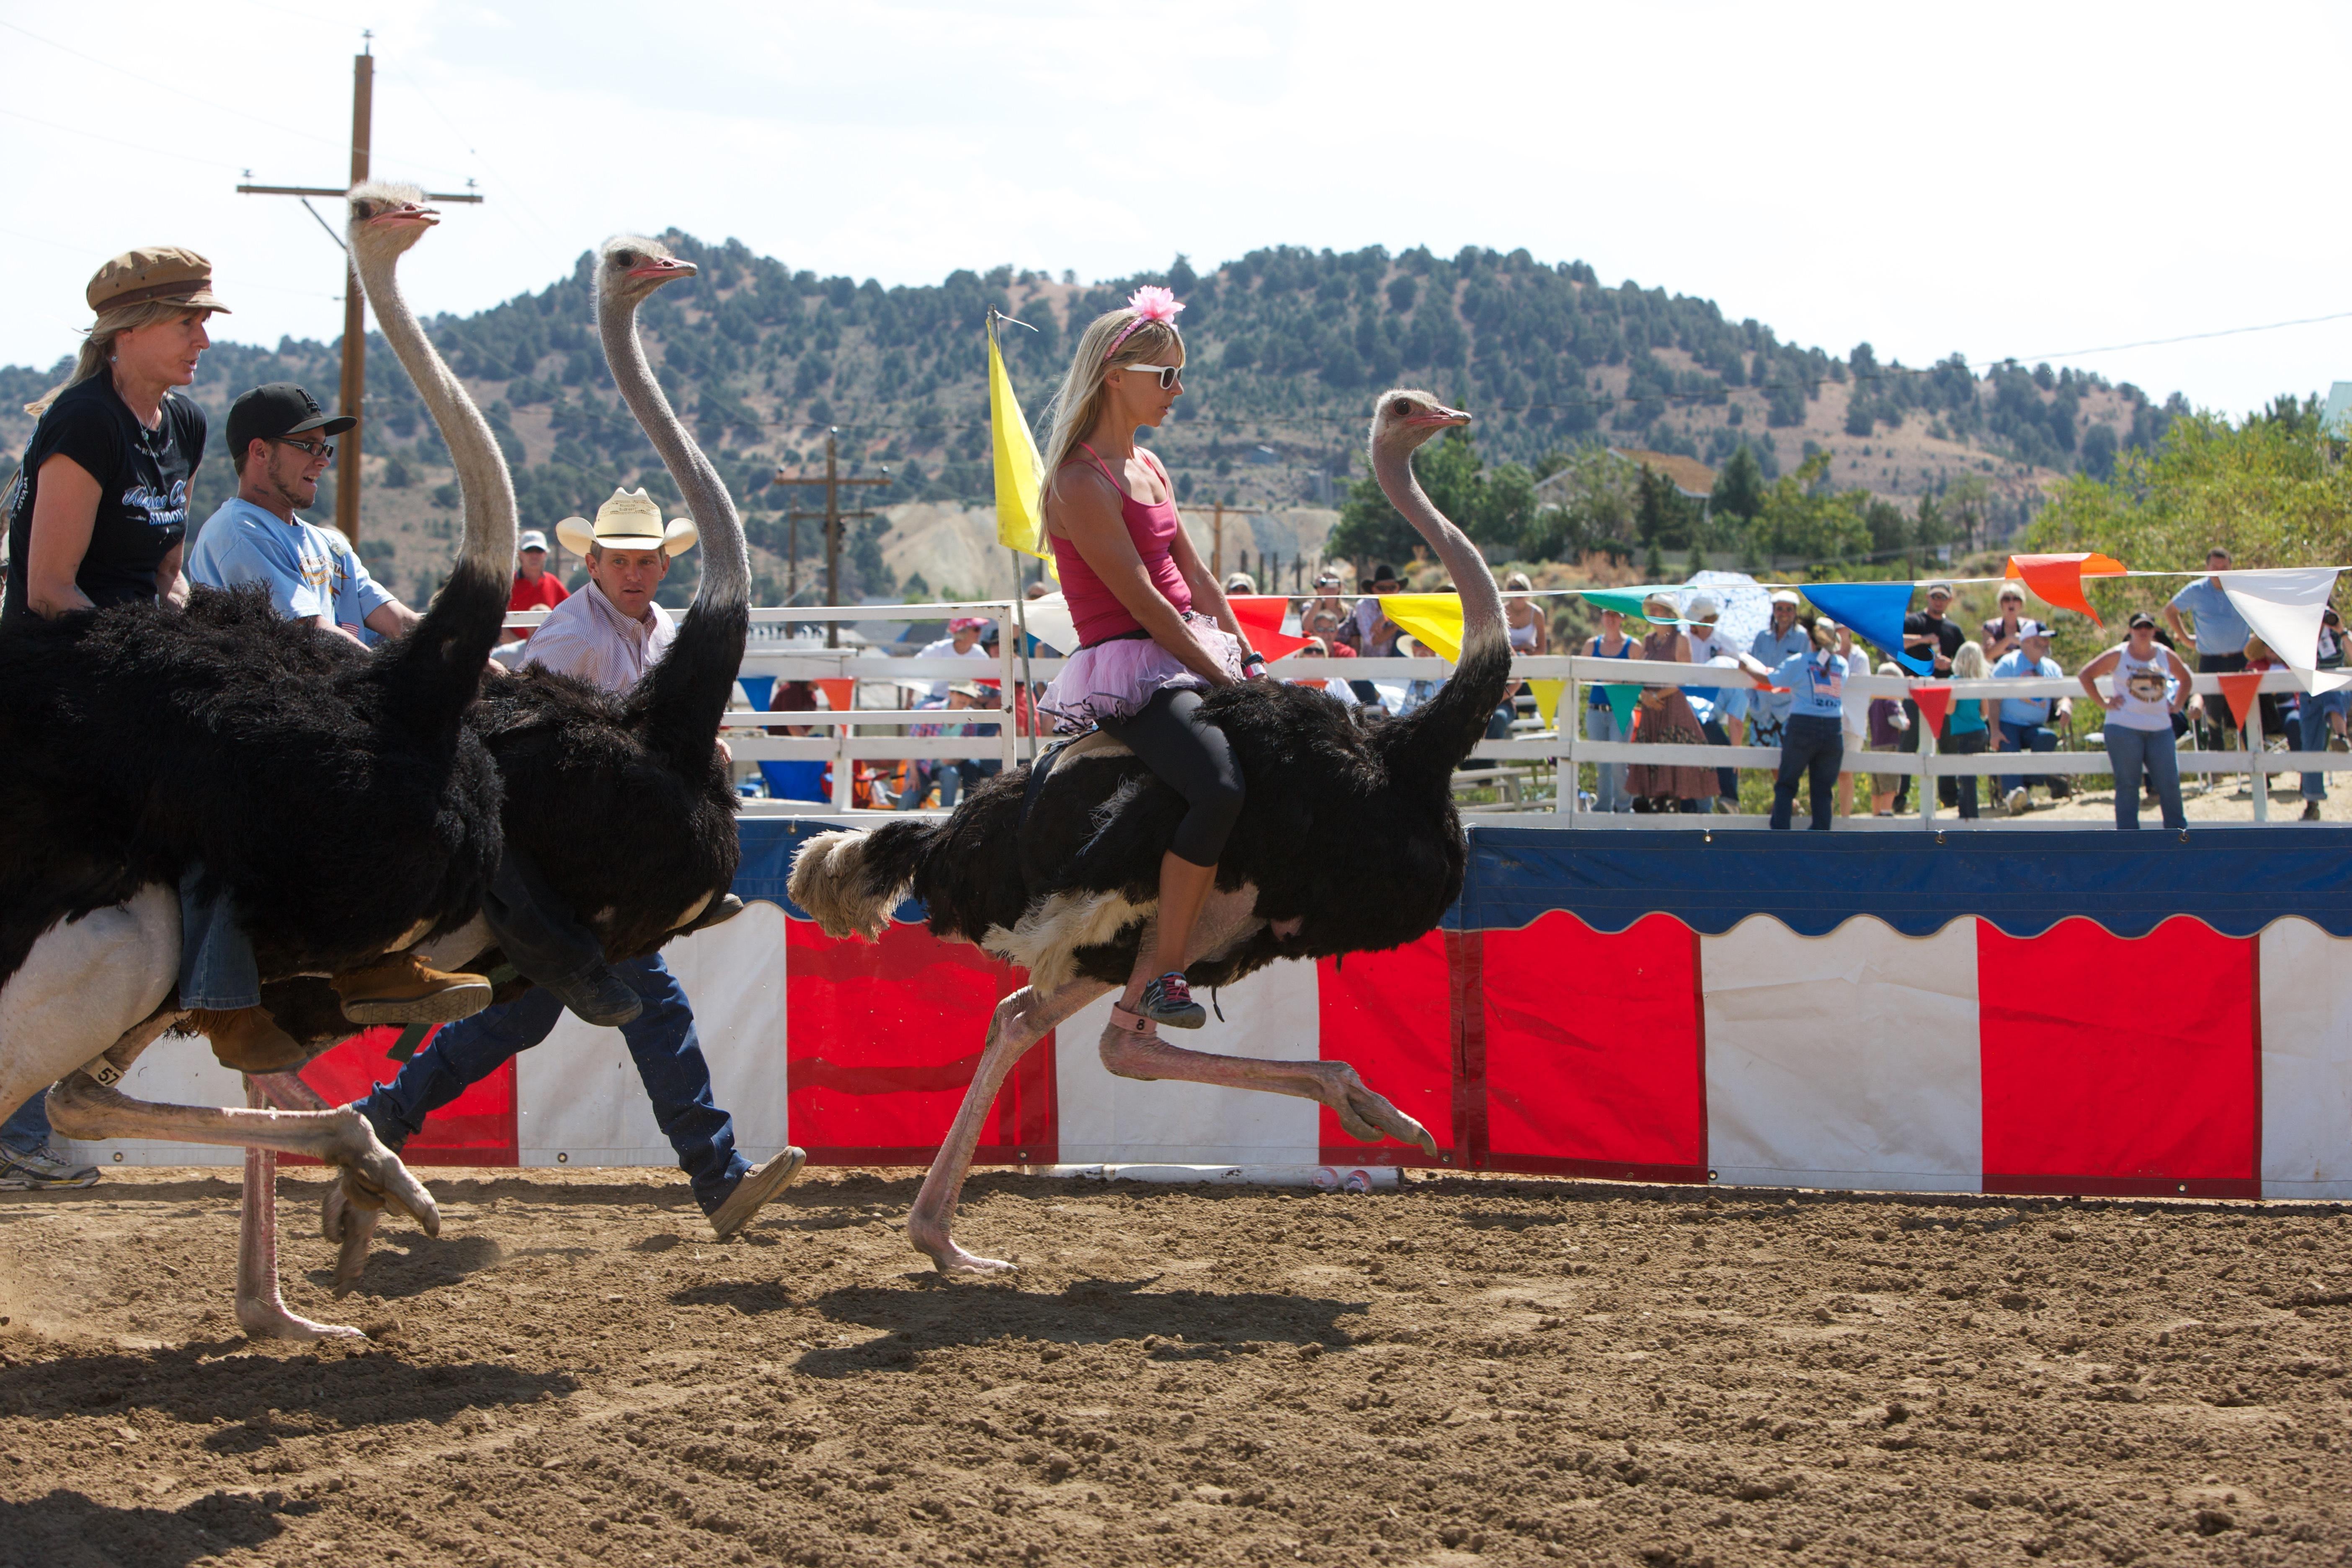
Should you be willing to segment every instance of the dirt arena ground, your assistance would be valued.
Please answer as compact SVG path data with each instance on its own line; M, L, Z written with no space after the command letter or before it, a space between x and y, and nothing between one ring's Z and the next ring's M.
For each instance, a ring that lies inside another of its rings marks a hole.
M1680 1194L1541 1181L1441 1177L1373 1195L1113 1187L984 1174L966 1207L966 1238L1025 1262L1012 1286L950 1287L920 1268L902 1237L912 1173L814 1173L733 1246L713 1245L674 1173L443 1173L441 1239L387 1224L362 1296L329 1298L313 1171L282 1182L288 1294L297 1311L369 1326L374 1339L311 1348L247 1342L229 1316L235 1172L115 1172L88 1194L0 1201L0 1563L35 1568L205 1563L1602 1563L1657 1568L1749 1563L2345 1563L2352 1548L2352 1217L2328 1206Z

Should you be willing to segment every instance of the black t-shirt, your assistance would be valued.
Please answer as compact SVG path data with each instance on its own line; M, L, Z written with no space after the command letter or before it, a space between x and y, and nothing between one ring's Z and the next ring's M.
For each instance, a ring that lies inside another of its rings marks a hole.
M174 392L164 394L158 429L148 431L117 395L110 374L103 372L64 391L43 416L26 450L21 483L7 521L10 547L5 618L30 615L25 582L40 467L53 455L68 457L99 481L100 495L89 544L75 577L78 585L95 605L102 606L157 597L157 565L187 534L191 482L203 457L207 427L205 414L191 399Z
M1949 619L1921 611L1908 614L1905 618L1906 651L1916 657L1926 657L1921 647L1911 642L1912 636L1933 635L1946 668L1935 673L1948 674L1950 660L1965 641L1964 632L1958 624Z

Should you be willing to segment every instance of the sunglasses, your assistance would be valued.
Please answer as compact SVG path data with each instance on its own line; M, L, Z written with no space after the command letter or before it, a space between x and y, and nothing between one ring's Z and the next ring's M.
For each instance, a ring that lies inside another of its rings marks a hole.
M1159 386L1163 390L1174 389L1180 383L1182 366L1160 366L1146 364L1131 364L1121 368L1129 371L1156 374L1159 379Z
M314 460L322 458L332 459L337 448L331 442L309 442L284 437L273 438L279 445L292 447L303 452Z

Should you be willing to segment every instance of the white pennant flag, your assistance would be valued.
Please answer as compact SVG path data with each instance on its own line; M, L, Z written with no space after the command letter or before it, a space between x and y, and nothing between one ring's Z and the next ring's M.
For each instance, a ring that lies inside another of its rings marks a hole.
M2338 569L2330 567L2227 572L2218 576L2226 596L2256 636L2298 675L2306 691L2329 691L2352 682L2352 670L2316 671L2315 661L2322 616L2332 594Z

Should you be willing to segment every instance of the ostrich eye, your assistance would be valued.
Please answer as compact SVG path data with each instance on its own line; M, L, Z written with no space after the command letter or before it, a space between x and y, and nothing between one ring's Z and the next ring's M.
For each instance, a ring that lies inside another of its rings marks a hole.
M1404 416L1412 413L1412 404L1407 399L1398 399L1392 404L1391 412L1395 416Z
M614 259L616 264L625 267L633 267L638 264L640 258L638 254L633 250L625 249L614 253Z

